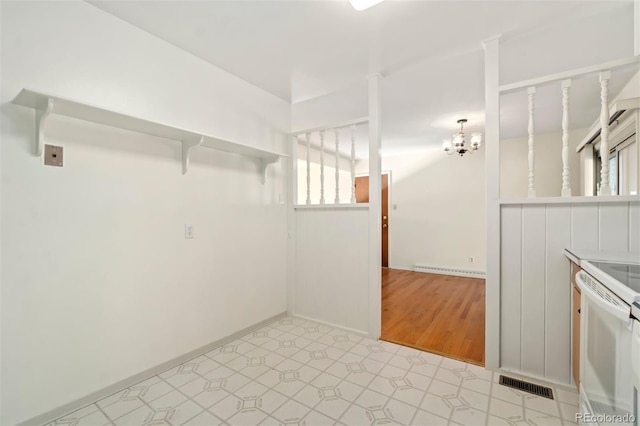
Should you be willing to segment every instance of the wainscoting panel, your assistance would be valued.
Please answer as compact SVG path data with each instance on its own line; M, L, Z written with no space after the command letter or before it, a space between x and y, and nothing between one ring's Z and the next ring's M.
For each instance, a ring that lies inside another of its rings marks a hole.
M629 246L628 251L632 253L640 253L640 204L636 203L631 205L629 211Z
M603 201L595 199L593 203L550 203L502 204L501 212L501 368L560 383L571 384L571 338L570 273L569 262L563 254L565 247L593 251L638 252L640 202L617 202L613 200Z
M592 251L597 251L599 247L599 232L595 232L599 227L599 210L590 204L577 204L571 206L571 223L572 229L571 236L572 242L571 247L578 249ZM585 232L586 229L590 232Z
M571 317L570 307L571 297L571 289L566 278L570 276L570 267L569 263L563 254L563 250L569 246L571 241L571 207L567 205L546 209L545 288L545 371L544 376L556 382L569 383L571 379L565 365L571 358L571 350L568 344L571 340L570 327L565 327L558 328L558 324L570 325Z
M600 251L617 252L627 252L629 245L629 208L624 208L624 206L617 204L606 204L599 207L599 228Z
M545 253L546 240L544 231L546 223L545 206L533 205L522 210L522 324L521 346L522 369L541 377L544 373L545 347L544 311L540 311L540 306L545 306L545 256L539 256Z
M510 318L509 322L501 320L501 363L503 367L519 371L521 370L521 356L522 292L522 212L520 206L502 206L501 252L508 253L508 261L501 261L501 277L503 285L501 287L501 312L502 318Z

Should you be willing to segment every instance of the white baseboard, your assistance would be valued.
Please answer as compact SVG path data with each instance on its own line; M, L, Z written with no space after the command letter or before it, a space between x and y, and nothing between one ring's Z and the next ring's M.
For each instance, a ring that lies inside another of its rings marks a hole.
M408 266L391 265L387 268L389 269L393 269L410 271L414 271L414 267Z
M286 311L259 322L230 335L148 369L125 379L119 381L107 387L81 398L18 424L18 426L37 426L46 424L109 396L123 389L125 389L193 359L239 338L251 332L261 328L278 320L287 316Z
M486 278L486 274L484 271L468 270L457 268L440 267L428 265L420 264L416 264L413 269L416 272L420 272L436 274L456 276L465 277L478 278L482 279Z
M363 331L358 330L346 327L332 323L317 319L297 314L290 314L291 316L299 318L305 320L314 322L338 329L364 337L370 337L368 333Z
M486 277L486 273L482 271L465 270L456 268L445 268L422 265L409 266L391 265L390 264L389 269L403 270L415 272L420 272L444 275L459 276L465 277L480 278L484 279Z

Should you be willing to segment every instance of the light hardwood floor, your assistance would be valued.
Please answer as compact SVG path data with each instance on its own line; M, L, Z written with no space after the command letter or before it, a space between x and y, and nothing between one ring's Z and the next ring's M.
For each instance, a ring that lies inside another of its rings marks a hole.
M484 366L485 312L485 281L482 279L448 276L382 268L382 340L393 342Z

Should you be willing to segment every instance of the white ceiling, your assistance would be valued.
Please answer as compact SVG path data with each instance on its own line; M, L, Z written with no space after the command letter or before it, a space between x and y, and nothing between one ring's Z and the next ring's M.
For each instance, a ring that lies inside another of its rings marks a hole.
M384 142L400 150L441 142L442 138L453 132L458 118L469 118L469 131L483 130L484 115L483 57L480 41L499 33L512 36L561 21L594 14L619 5L615 2L579 1L421 1L388 0L364 12L355 11L347 0L169 1L112 1L90 0L91 4L205 60L289 102L298 103L341 90L363 81L366 75L375 72L385 75L383 99ZM512 134L518 134L514 123Z

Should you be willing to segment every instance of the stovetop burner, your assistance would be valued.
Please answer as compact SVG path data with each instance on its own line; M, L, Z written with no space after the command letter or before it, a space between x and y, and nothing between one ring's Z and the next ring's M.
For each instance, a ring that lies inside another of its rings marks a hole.
M605 262L598 262L592 261L591 264L621 283L636 292L640 294L640 264L629 264Z

